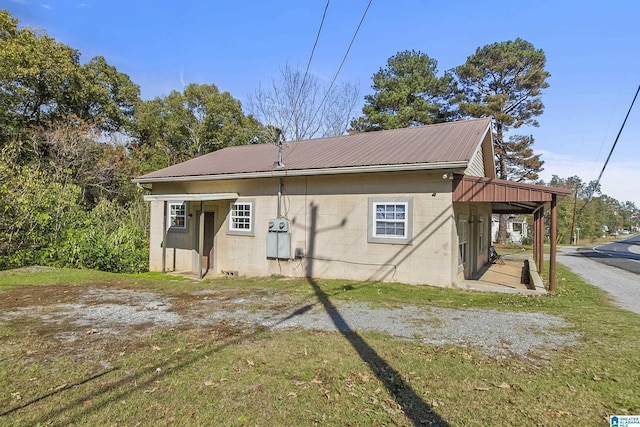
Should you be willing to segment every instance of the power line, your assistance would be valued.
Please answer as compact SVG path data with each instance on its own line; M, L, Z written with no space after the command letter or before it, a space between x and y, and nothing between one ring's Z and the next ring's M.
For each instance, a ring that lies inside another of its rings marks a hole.
M293 107L286 126L289 127L295 113L306 82L310 67L319 39L323 26L326 17L327 11L331 0L327 0L322 17L321 21L310 55L303 78L301 85L294 101Z
M601 179L610 159L616 146L620 136L625 126L627 120L629 116L640 91L640 85L639 85L629 108L621 126L606 160L600 173L589 195L587 200L580 210L577 214L578 218L582 212L587 205L591 200L596 189L597 189ZM576 216L575 211L575 203L574 206L574 217ZM573 235L573 227L572 225L571 235ZM576 201L577 199L577 193L576 195Z
M355 31L350 43L344 55L341 63L332 80L330 85L325 94L315 113L312 117L312 122L320 111L330 92L345 62L361 26L364 20L371 5L373 0L369 0L369 2Z
M624 127L632 109L637 97L640 90L640 85L639 85L632 102L629 108L621 127L617 135L613 145L601 171L596 182L599 183L602 176L605 170L613 152Z
M339 67L334 76L331 83L318 107L316 111L312 117L311 122L313 122L320 111L330 92L344 64L356 37L363 22L371 5L373 0L369 0L368 4L364 12L356 29ZM287 155L285 159L291 155L297 146L297 144Z

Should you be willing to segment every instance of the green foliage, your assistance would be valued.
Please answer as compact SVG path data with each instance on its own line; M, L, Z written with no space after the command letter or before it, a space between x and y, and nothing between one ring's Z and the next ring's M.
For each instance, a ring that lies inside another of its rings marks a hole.
M456 68L455 72L461 92L458 100L462 112L473 117L493 116L504 132L509 127L517 128L523 125L537 126L536 116L542 114L544 107L540 99L541 91L549 86L546 80L550 75L545 69L546 58L543 50L537 50L531 43L518 38L513 41L494 43L477 49L475 53L468 58L465 64Z
M496 124L495 149L498 178L511 180L515 170L517 178L533 173L535 177L543 165L538 161L532 161L531 157L518 152L514 144L526 142L526 137L518 137L506 144L504 134L511 128L517 128L523 125L538 126L536 117L543 113L544 106L541 100L542 90L549 86L546 80L550 75L545 69L546 59L544 52L535 48L532 44L524 40L517 38L516 40L491 44L477 49L475 53L467 58L466 63L453 70L457 80L459 93L456 99L462 114L472 117L483 117L492 116ZM525 150L529 147L521 147Z
M132 145L133 154L139 159L143 171L161 168L229 146L242 145L261 142L264 134L264 128L254 117L244 115L240 103L227 92L220 92L215 85L205 85L189 84L182 93L173 91L166 97L144 102L138 107L135 117L136 121L135 128L136 141Z
M441 77L437 77L437 61L418 51L403 51L390 58L385 68L381 68L373 77L373 83L374 95L367 95L365 99L366 103L363 109L364 116L351 122L351 127L358 131L368 131L409 127L436 123L446 121L452 117L448 102L453 95L451 84L451 77L447 74Z
M87 268L105 271L133 273L146 271L148 267L148 238L144 230L130 218L126 208L113 201L102 200L92 211L78 218L78 222L74 228L67 229L58 243L50 248L49 262L54 265L80 268Z
M0 165L0 269L42 263L45 249L56 243L57 237L69 227L78 211L77 201L80 191L76 185L52 181L47 172L32 166L11 166L3 161Z
M639 222L634 218L639 209L631 202L623 203L608 196L600 193L600 189L596 182L585 183L578 177L561 178L554 174L549 184L551 186L565 188L574 190L574 197L561 198L558 203L558 228L559 242L567 244L573 242L573 236L577 236L576 229L580 228L580 237L581 243L588 242L594 242L598 239L603 237L616 230L625 229L629 230Z
M37 33L29 28L17 28L18 21L10 16L6 11L0 11L0 85L0 98L0 146L19 134L21 129L37 126L46 128L70 115L75 115L104 131L120 131L128 127L135 106L139 101L139 88L131 82L128 76L118 72L101 57L94 58L85 65L80 65L80 53L44 34Z
M536 181L539 177L538 173L543 170L542 166L545 162L541 160L541 154L534 154L533 148L534 140L533 136L514 135L510 137L508 141L502 145L501 151L506 165L506 176L501 176L501 178L519 182L527 181L532 182Z

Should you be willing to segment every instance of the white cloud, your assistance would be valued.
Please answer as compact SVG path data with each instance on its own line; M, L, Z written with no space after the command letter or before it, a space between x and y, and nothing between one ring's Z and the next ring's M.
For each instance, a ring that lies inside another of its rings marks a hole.
M41 7L45 9L52 9L52 7L50 5L46 4L41 4Z
M615 160L610 160L600 181L601 187L603 193L622 202L630 201L640 207L640 155L637 159L628 159L623 161ZM572 155L560 154L549 151L538 151L542 154L542 158L545 162L544 171L539 174L545 182L549 182L554 174L562 178L577 176L587 183L597 179L604 164L604 160L597 162L582 158L578 155Z

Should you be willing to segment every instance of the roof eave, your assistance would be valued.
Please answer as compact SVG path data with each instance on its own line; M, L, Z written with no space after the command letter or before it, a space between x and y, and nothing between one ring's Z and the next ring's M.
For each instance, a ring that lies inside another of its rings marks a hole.
M358 166L333 168L311 169L296 169L292 170L280 169L269 171L207 175L190 175L186 176L137 178L132 181L139 184L152 183L198 181L210 181L240 179L262 178L300 176L331 175L364 173L383 172L394 172L428 170L441 170L445 169L455 171L464 170L468 165L468 161L464 161L389 165Z

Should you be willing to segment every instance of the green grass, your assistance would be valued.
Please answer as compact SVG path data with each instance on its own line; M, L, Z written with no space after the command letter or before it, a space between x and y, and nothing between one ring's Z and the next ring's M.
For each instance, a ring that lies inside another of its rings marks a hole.
M436 424L458 426L568 425L603 426L609 414L640 414L640 372L637 368L640 343L640 316L614 307L604 292L583 283L580 278L558 265L558 293L542 297L467 292L390 283L317 280L317 287L331 301L365 301L377 306L413 305L541 312L565 318L581 336L580 347L551 352L533 360L487 356L464 347L427 345L413 340L395 339L380 333L343 334L326 332L251 330L235 326L141 330L133 336L87 337L79 342L59 344L46 325L24 318L0 323L0 390L0 413L29 404L0 417L0 425L13 426L57 425L187 425L218 426L326 425L335 426ZM0 284L11 292L29 291L33 285L110 286L154 291L177 298L193 289L241 289L236 292L255 292L267 288L304 298L314 298L317 291L305 280L233 278L201 283L154 275L117 275L79 270L0 272Z

